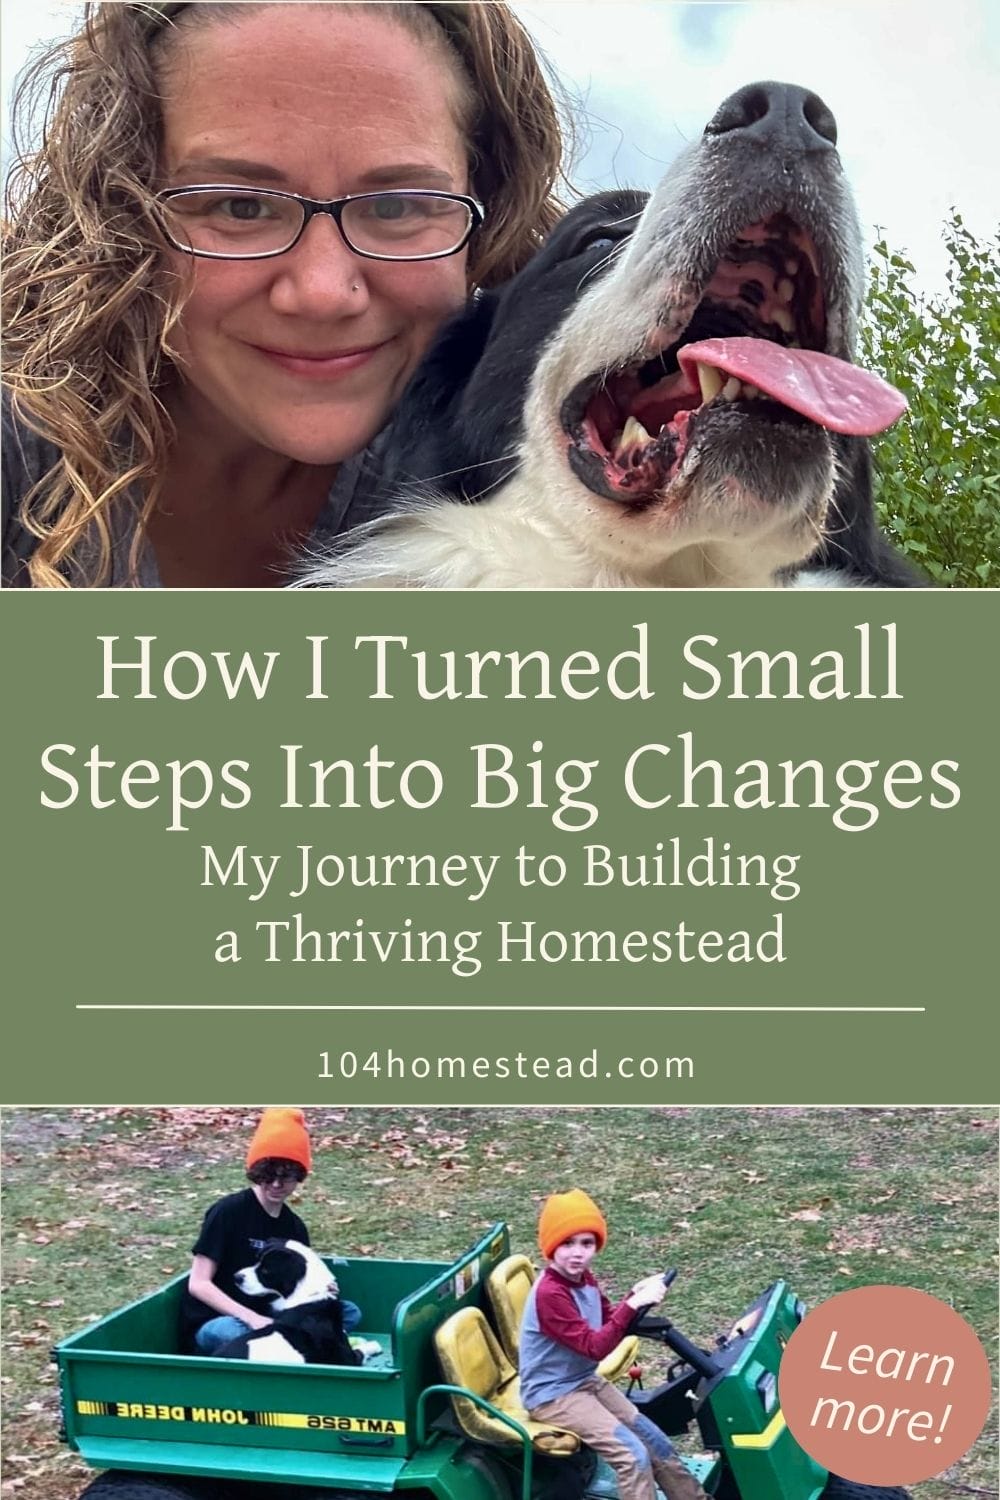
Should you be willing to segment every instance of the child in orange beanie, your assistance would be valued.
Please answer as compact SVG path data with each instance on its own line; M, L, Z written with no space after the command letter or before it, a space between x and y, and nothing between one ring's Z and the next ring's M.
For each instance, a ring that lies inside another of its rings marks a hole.
M608 1381L597 1374L597 1366L626 1335L637 1313L658 1304L667 1293L662 1275L653 1275L637 1283L625 1299L614 1307L603 1294L589 1266L607 1241L608 1228L601 1210L585 1192L575 1189L550 1196L542 1207L537 1238L548 1265L533 1286L525 1306L520 1337L520 1388L522 1401L532 1419L568 1429L607 1460L616 1475L620 1500L656 1500L658 1484L669 1500L706 1500L705 1492L678 1457L666 1436Z
M267 1310L239 1289L234 1273L254 1263L263 1245L270 1239L290 1239L309 1246L309 1232L301 1218L289 1208L287 1201L310 1172L312 1162L309 1135L301 1110L288 1108L265 1108L247 1151L246 1166L250 1187L222 1198L207 1210L193 1250L192 1266L180 1311L181 1351L212 1354L229 1340L272 1322ZM357 1327L362 1314L353 1303L342 1301L345 1332Z

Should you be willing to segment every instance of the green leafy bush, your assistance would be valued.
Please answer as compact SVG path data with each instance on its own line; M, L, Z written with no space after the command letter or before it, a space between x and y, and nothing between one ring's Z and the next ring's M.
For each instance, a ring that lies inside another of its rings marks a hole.
M914 266L881 240L874 246L861 338L863 362L905 393L910 412L875 444L876 494L880 518L889 535L938 585L973 587L1000 586L1000 287L1000 236L980 246L954 210L943 230L948 253L947 292L927 300L913 289Z

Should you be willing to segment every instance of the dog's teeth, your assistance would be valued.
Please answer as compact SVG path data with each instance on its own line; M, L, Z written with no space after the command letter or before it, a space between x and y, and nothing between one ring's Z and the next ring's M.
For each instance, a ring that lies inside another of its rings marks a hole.
M783 279L778 282L776 290L777 296L779 301L784 304L789 304L793 300L795 288L793 282L788 279Z
M715 367L697 363L697 372L703 403L707 404L723 389L723 376Z
M790 258L785 261L785 271L789 277L793 277L796 275L798 267L798 262L794 258Z
M744 382L742 389L742 394L744 399L756 399L762 396L761 391L754 385Z
M770 320L785 332L791 334L794 330L794 320L791 314L784 308L778 308L773 311Z
M619 451L626 448L644 446L651 441L650 435L639 420L630 415L622 431L617 447Z
M741 387L741 383L735 376L731 376L722 388L721 394L723 399L729 401L736 399L740 393Z

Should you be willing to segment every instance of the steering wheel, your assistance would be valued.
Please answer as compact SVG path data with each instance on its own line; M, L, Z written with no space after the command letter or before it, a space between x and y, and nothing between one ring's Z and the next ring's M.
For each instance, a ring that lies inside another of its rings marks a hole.
M689 1365L703 1377L710 1380L722 1373L723 1367L712 1354L699 1347L677 1330L669 1318L649 1314L647 1309L639 1309L629 1326L629 1332L642 1337L649 1337L671 1349L683 1363ZM678 1275L675 1268L664 1273L664 1280L668 1287Z
M644 1331L640 1326L644 1321L652 1322L651 1313L651 1307L658 1304L653 1304L637 1309L629 1325L628 1334L636 1333L640 1334ZM677 1276L678 1272L676 1266L663 1272L665 1288L670 1288ZM650 1328L650 1332L659 1331Z

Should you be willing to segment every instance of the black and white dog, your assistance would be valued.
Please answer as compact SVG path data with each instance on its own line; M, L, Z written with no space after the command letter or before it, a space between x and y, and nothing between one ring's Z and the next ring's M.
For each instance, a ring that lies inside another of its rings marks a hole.
M236 1272L235 1279L241 1291L248 1296L271 1299L269 1309L275 1319L270 1326L242 1335L219 1348L217 1357L286 1364L312 1363L354 1365L362 1363L366 1355L380 1347L373 1341L357 1340L353 1347L344 1333L342 1309L335 1280L321 1258L306 1246L292 1240L273 1240L266 1243L255 1265Z
M526 269L501 289L482 293L445 329L414 376L392 423L387 515L359 529L306 566L303 582L312 586L541 587L642 587L905 586L922 582L877 530L867 437L891 425L906 407L899 393L851 363L864 284L860 231L835 146L836 121L820 98L797 86L760 82L730 97L652 195L622 189L588 198L567 214Z

